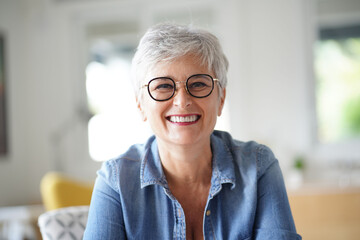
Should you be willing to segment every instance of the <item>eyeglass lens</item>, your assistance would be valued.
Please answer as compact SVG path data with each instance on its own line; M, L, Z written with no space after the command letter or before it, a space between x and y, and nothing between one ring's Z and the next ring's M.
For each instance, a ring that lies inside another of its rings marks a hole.
M214 82L211 76L203 74L198 74L192 76L187 79L186 84L187 90L189 94L195 97L200 98L206 97L211 94L214 86ZM170 99L174 94L176 90L176 85L174 81L170 78L164 77L159 77L161 78L156 78L150 81L148 85L148 90L151 97L156 100L160 101L164 101Z

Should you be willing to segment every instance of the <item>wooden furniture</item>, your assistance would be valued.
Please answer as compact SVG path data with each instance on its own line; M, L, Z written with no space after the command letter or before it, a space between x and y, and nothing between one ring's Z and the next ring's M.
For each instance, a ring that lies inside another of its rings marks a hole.
M360 187L345 188L341 188L334 186L336 187L318 187L303 187L295 191L289 191L289 199L298 233L306 240L320 240L324 239L329 240L340 240L344 239L349 240L356 240L360 239Z

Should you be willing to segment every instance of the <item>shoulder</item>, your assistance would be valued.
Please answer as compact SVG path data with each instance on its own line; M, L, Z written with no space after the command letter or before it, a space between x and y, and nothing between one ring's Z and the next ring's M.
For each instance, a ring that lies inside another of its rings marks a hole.
M225 146L231 154L234 160L236 165L241 168L256 168L258 178L265 173L270 166L278 161L270 148L262 144L260 144L254 141L248 141L246 142L234 139L228 132L218 131L214 131L213 135L221 141L222 141Z
M97 175L115 190L118 191L121 183L132 182L138 182L140 173L141 164L142 160L147 153L149 149L151 144L154 140L154 137L152 137L144 144L137 144L133 145L124 153L115 158L105 161L102 165L100 170L98 170Z

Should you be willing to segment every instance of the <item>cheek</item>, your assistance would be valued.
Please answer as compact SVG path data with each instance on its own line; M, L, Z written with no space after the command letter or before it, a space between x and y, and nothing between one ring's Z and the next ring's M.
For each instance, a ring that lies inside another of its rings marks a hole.
M146 108L146 106L144 106L144 102L141 95L140 94L138 98L136 98L137 107L139 111L141 117L143 121L146 121L147 119L147 115L145 110Z
M217 116L221 116L225 101L225 99L223 96L220 100L219 98L217 113Z
M222 113L223 105L224 104L219 104L219 106L217 110L217 116L220 117Z
M152 99L149 97L144 97L142 107L143 105L142 114L142 115L146 117L148 121L152 124L158 124L160 120L161 121L162 121L164 114L167 108L166 102L157 102Z
M219 100L217 97L217 99L213 101L210 105L209 112L210 110L213 114L215 118L216 117L221 116L223 107L223 103L220 98Z
M141 117L144 122L147 121L147 117L144 111L140 111Z

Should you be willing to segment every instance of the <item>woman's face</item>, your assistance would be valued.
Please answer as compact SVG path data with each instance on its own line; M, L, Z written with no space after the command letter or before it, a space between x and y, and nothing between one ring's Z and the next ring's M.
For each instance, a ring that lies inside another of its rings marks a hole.
M148 120L154 133L160 141L181 145L186 145L200 143L205 143L210 141L210 136L216 124L217 116L220 116L223 108L225 95L225 89L222 98L219 97L219 88L217 83L215 83L214 90L208 97L202 98L195 98L188 94L185 88L185 81L176 85L177 90L175 94L171 99L161 102L153 100L149 95L145 88L142 89L141 99L138 99L138 107L140 110L144 121ZM185 56L177 60L169 63L158 63L155 68L151 69L146 76L146 82L157 77L171 77L175 82L184 81L190 76L196 74L209 74L215 78L214 73L198 63L197 58L190 56Z

